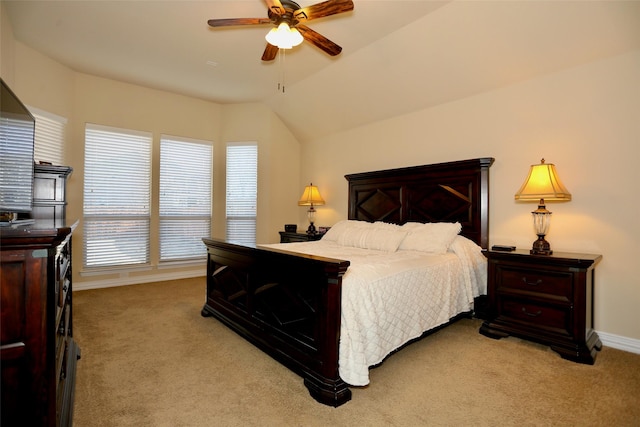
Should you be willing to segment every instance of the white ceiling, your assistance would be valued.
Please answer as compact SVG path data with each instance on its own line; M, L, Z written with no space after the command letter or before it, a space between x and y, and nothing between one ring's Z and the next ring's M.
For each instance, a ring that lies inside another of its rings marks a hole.
M598 59L640 49L640 1L512 1L354 0L354 11L310 21L306 24L344 48L341 54L332 58L307 42L287 52L283 61L264 62L260 59L266 43L264 37L271 26L251 26L211 29L206 22L212 18L266 18L266 5L263 0L118 0L48 1L2 0L17 40L79 72L96 75L222 103L264 102L272 108L301 140L452 101ZM299 0L302 7L320 2ZM285 84L285 93L278 92L278 84Z

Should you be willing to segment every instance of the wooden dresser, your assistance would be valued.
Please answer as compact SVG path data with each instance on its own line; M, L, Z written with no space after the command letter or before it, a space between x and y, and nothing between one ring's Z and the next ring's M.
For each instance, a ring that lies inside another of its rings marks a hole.
M38 219L51 219L49 218L64 219L66 216L66 184L73 171L72 167L66 166L34 164L34 191L32 217Z
M33 225L4 227L0 228L0 245L1 335L0 348L2 385L1 394L1 423L3 427L18 426L68 426L72 424L76 366L81 352L73 338L72 285L72 246L71 237L77 223L68 224L60 220L39 220Z
M501 338L511 335L548 345L565 359L593 365L597 352L602 345L593 324L594 282L595 266L601 259L602 255L565 253L556 252L552 255L530 255L529 251L520 250L513 252L488 251L488 291L489 309L488 318L481 327L480 333L493 338Z

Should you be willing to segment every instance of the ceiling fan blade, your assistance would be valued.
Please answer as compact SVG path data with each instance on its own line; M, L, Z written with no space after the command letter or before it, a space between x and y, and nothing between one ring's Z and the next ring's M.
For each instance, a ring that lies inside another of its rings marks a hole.
M294 18L301 22L324 17L349 11L354 9L353 1L349 0L328 0L323 2L296 10L293 14Z
M269 11L270 11L278 15L283 15L285 12L285 10L280 1L281 0L265 0L268 6Z
M338 55L342 51L342 47L341 47L315 31L299 23L296 27L302 35L304 39L308 41L324 51L328 54L332 56Z
M262 61L271 61L275 59L277 55L279 48L275 46L268 43L263 53L262 57Z
M270 24L273 22L267 18L230 18L228 19L212 19L208 20L208 25L212 27L238 26L241 25L255 25Z

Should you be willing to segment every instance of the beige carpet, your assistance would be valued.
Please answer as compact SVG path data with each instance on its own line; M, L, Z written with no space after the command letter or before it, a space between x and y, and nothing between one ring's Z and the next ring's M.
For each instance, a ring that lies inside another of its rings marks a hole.
M74 333L82 351L76 386L74 423L76 427L107 426L338 426L640 426L640 355L604 347L593 366L578 364L564 360L546 347L513 338L493 340L478 334L479 320L464 319L405 348L371 371L371 384L364 388L353 388L352 400L337 409L316 403L309 395L300 378L212 318L204 318L199 315L205 298L205 278L74 292Z

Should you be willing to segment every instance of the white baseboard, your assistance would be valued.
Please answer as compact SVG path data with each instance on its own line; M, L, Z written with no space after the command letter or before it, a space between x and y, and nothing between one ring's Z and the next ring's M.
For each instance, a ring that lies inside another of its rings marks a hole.
M634 339L629 338L621 336L598 331L597 333L601 340L603 345L617 349L634 353L640 354L640 340Z
M124 276L119 278L98 280L93 281L77 282L73 282L73 290L77 291L131 285L154 282L184 279L198 277L206 277L206 269L198 270L185 272L165 273L152 274L138 277L132 277Z

